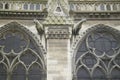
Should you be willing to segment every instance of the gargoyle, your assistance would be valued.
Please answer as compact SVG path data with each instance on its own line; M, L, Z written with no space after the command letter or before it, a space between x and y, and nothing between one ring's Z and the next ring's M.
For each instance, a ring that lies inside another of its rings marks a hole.
M39 32L40 35L42 35L44 31L42 23L41 24L38 20L34 19L34 23L36 24L35 28L36 27L38 32Z
M86 21L88 19L83 19L78 22L79 23L74 24L74 26L72 32L74 35L78 35L79 33L80 28L81 30L82 24L82 23Z

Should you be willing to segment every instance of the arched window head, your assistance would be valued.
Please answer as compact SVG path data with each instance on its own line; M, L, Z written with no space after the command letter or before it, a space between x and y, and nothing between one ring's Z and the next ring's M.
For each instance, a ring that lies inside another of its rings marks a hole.
M44 56L43 56L45 52L42 46L38 41L34 34L27 29L16 22L12 22L0 28L0 70L0 80L32 80L45 80L46 73L46 69Z
M107 10L111 10L111 8L110 4L107 4L106 6Z
M105 9L105 5L103 4L100 5L100 10L104 11Z
M75 43L74 50L72 51L76 51L72 53L74 53L73 66L74 71L73 71L75 76L77 76L77 80L90 80L88 79L97 80L106 80L110 79L114 80L116 76L116 79L118 80L120 79L119 75L116 75L120 73L120 42L119 37L120 39L120 33L119 31L112 28L108 26L101 24L94 26L86 31L86 34L85 31L83 37L78 38ZM88 74L90 74L90 77L88 77ZM115 67L116 65L117 67L117 68ZM83 72L84 74L81 73ZM77 43L79 44L76 44ZM81 67L82 66L84 67Z
M30 4L30 10L34 10L34 6L35 8L34 4Z
M113 10L117 10L117 4L113 4Z
M107 76L106 76L104 71L101 69L103 68L97 67L93 70L93 72L92 76L93 80L98 80L96 79L103 80L107 80Z
M9 4L7 2L5 5L5 9L9 9Z
M36 10L40 10L41 6L40 4L36 4Z
M0 9L3 9L3 3L0 3Z
M26 2L24 5L24 10L28 10L28 4Z

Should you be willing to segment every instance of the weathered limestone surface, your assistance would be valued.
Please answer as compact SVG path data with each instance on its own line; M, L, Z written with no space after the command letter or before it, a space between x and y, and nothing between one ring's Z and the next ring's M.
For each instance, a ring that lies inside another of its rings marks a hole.
M67 80L67 77L69 73L68 70L68 46L69 48L68 43L68 39L48 39L47 42L48 47L47 48L48 52L47 57L47 67L48 65L47 69L48 77L47 75L47 80Z

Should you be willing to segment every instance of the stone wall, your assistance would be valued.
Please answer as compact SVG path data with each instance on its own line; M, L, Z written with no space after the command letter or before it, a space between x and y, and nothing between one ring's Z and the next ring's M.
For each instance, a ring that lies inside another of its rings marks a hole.
M45 48L46 46L47 54L45 54L47 63L47 80L72 80L72 55L74 54L70 53L72 45L71 47L71 44L75 41L71 42L70 43L70 38L64 39L55 39L51 38L53 39L45 38L47 39L42 39L47 41L47 43L44 41L42 41L42 45L43 44ZM93 25L102 24L107 25L119 30L120 30L120 25L119 20L103 20L105 21L101 20L88 20L87 22L83 23L82 27L79 33L81 34L83 32L89 28L95 26ZM27 28L36 35L39 39L40 40L39 34L38 33L35 27L35 23L34 25L33 20L7 20L3 19L5 20L0 20L0 27L4 25L13 21L15 21L19 23ZM75 23L77 22L79 21L75 21Z

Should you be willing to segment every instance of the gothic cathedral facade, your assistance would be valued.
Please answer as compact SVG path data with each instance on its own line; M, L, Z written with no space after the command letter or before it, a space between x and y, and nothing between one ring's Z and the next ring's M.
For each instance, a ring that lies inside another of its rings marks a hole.
M120 0L0 0L0 80L120 80Z

